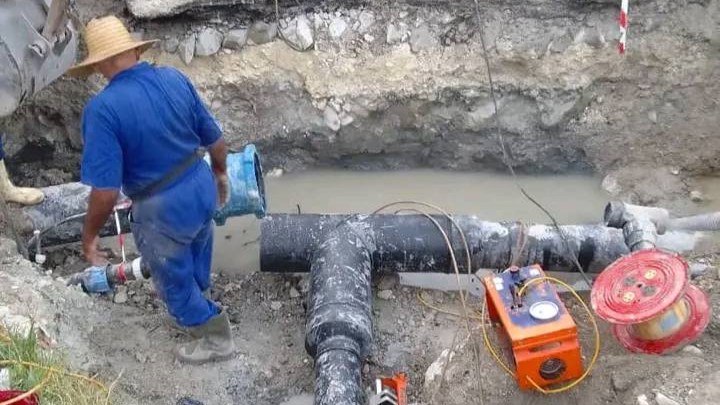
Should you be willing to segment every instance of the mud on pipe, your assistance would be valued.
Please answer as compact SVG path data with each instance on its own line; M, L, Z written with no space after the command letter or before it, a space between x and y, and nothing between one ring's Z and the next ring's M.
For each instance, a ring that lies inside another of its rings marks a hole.
M371 289L372 255L375 247L371 230L361 223L344 223L327 233L312 256L311 265L311 286L306 325L306 350L315 360L315 405L365 405L361 373L362 365L369 353L372 345Z
M372 253L373 270L393 272L447 272L452 271L448 249L440 233L433 223L422 215L353 215L274 214L263 219L261 228L260 263L262 272L307 272L311 270L313 254L329 233L345 223L363 223L374 236L376 248ZM565 243L554 227L545 225L524 226L519 223L500 223L483 221L474 216L454 216L456 221L462 229L468 241L474 268L506 268L520 245L519 239L525 239L519 265L541 264L548 271L578 271L570 257ZM569 225L560 227L571 250L585 271L598 273L619 257L629 253L622 230L598 225ZM449 237L461 271L467 272L460 235L447 218L435 216Z

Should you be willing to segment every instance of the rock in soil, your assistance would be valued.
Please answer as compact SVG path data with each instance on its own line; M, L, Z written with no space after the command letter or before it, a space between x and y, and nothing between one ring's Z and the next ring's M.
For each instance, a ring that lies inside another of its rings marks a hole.
M190 36L186 38L181 41L178 47L178 53L181 60L187 65L189 65L194 57L195 51L196 40L194 35L190 35Z
M128 294L127 287L125 286L118 286L117 290L115 293L113 301L117 304L123 304L127 302L128 300Z
M249 29L248 34L248 38L255 44L259 45L263 44L268 43L274 40L277 34L277 26L275 23L269 24L262 21L258 21L253 24Z
M385 300L389 300L393 298L393 291L391 290L382 290L377 293L378 298Z
M658 392L657 394L656 392L655 398L654 398L658 405L680 405L678 402L670 398L662 393Z
M344 18L340 17L335 17L331 22L329 28L329 33L332 38L337 39L341 37L345 32L347 28L347 23Z
M361 33L365 33L374 25L375 21L375 15L370 11L365 10L361 12L358 18L358 25L357 30Z
M163 50L168 53L172 53L176 52L180 44L179 38L173 37L164 41L162 45Z
M306 16L303 15L296 18L289 23L287 28L283 30L283 34L288 40L292 42L300 48L304 50L310 48L314 42L313 32L309 21Z
M412 51L416 53L429 50L435 45L436 40L429 28L425 23L412 31L410 38L410 44Z
M339 117L337 113L331 106L327 106L324 111L324 119L325 125L333 131L338 131L341 127L341 123Z
M226 48L238 50L242 48L246 44L248 35L248 29L237 29L236 30L232 30L227 33L224 39L223 46Z
M690 192L690 197L691 201L698 203L704 201L704 197L701 191L697 190L694 190Z
M688 353L693 355L702 356L703 354L702 350L700 349L696 346L692 345L689 345L682 349L683 352Z
M218 31L211 28L207 28L198 34L196 42L195 54L199 56L210 56L216 54L220 50L224 36Z
M407 32L407 25L403 23L396 24L392 23L387 26L386 37L386 42L390 45L398 43L404 40L405 36Z

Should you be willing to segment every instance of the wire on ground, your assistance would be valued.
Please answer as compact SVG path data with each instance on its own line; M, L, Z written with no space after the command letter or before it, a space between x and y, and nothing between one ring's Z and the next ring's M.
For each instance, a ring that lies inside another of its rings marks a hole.
M517 187L523 196L525 197L545 214L551 221L553 226L559 234L565 245L569 258L578 269L588 286L591 287L592 283L579 262L576 255L569 242L567 237L560 227L554 216L540 203L528 193L520 183L511 161L501 132L496 95L489 57L483 31L479 4L478 0L474 0L478 27L478 32L482 48L482 53L486 66L490 93L493 104L494 112L494 119L503 160L503 162L509 170Z
M473 354L476 362L477 381L480 389L480 404L484 404L484 387L482 381L479 347L471 328L470 317L468 313L465 292L462 287L459 268L453 247L447 234L437 220L424 211L417 209L401 209L395 212L397 214L403 211L408 211L417 213L424 216L431 221L442 235L449 252L452 266L455 273L461 302L463 310L460 321L465 320L465 327L470 339L472 339ZM418 205L433 209L446 217L459 232L464 248L467 261L467 269L468 275L472 275L472 258L466 236L460 226L448 212L440 207L423 201L406 200L408 201L399 201L387 204L375 210L372 214L376 214L390 207L400 205ZM441 388L444 381L446 372L449 365L449 360L443 368L443 370L438 388L433 394L433 398ZM452 350L454 350L457 333L453 340Z

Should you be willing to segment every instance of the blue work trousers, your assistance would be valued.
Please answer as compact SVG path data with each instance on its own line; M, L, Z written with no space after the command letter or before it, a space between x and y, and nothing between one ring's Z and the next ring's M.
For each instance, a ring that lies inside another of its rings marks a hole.
M0 160L3 160L5 156L5 155L3 147L3 135L4 134L0 133Z
M213 245L213 224L212 217L215 211L217 202L217 190L212 173L205 162L199 163L173 186L151 197L133 205L131 217L131 228L137 247L143 258L149 265L153 282L158 293L167 306L169 312L181 326L190 327L201 325L220 312L218 306L203 296L203 292L210 287L211 264Z

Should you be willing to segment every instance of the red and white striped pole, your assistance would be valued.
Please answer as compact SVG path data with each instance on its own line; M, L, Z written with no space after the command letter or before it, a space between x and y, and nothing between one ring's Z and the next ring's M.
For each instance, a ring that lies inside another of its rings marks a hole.
M620 34L621 34L618 46L619 53L624 54L626 50L626 43L628 23L628 6L629 0L622 0L621 5L621 10L619 20Z

